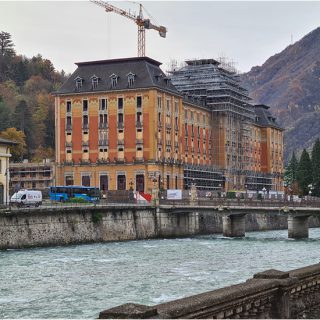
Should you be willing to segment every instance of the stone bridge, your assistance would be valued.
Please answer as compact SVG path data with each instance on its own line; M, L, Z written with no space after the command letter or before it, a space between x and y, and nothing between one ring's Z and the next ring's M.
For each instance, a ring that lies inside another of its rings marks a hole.
M271 202L263 203L259 202L253 203L238 202L227 204L220 204L216 203L212 205L208 202L198 202L191 204L187 204L176 202L172 202L169 204L161 204L158 209L162 212L181 213L193 212L204 213L217 212L222 216L223 226L223 235L227 237L241 237L245 236L245 218L247 214L259 214L282 215L287 217L288 223L288 237L297 239L302 238L308 238L309 234L309 218L312 216L320 217L320 206L309 206L295 205L292 203L275 203Z
M121 318L142 319L146 318L153 319L235 319L243 318L250 319L299 319L303 318L312 319L320 319L320 263L310 266L285 272L274 270L269 270L256 274L250 279L243 283L169 302L153 306L139 305L130 303L100 312L99 319L116 319Z

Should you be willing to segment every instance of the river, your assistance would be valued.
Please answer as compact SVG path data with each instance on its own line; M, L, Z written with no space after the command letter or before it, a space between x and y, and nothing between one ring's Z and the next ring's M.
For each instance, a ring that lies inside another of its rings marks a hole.
M217 235L188 238L105 243L60 247L0 251L0 318L96 318L99 312L105 309L129 302L151 305L245 281L255 273L272 268L285 271L305 266L319 262L320 229L310 229L310 238L306 240L291 240L287 238L287 231L248 232L245 238L230 239Z

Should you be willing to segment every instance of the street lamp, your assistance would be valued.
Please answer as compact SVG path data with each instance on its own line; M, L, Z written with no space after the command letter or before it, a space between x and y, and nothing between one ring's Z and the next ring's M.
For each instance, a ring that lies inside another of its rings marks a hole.
M265 187L263 187L262 191L264 196L263 197L265 200L265 195L266 191L267 191Z

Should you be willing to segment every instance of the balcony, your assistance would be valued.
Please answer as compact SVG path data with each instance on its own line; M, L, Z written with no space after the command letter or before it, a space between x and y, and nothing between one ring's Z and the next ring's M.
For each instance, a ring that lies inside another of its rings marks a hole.
M136 121L136 128L142 128L143 124L141 121Z
M144 157L142 156L137 157L139 156L135 157L134 162L144 162Z
M136 139L136 144L143 144L143 139Z
M99 146L108 146L108 144L109 144L107 139L103 140L99 140L98 142Z
M166 140L166 146L171 146L171 141L170 140Z
M65 147L69 148L67 147L72 148L72 142L67 142L65 143Z
M99 129L107 129L108 127L108 123L99 123Z
M170 123L166 123L165 127L167 128L165 129L171 129L172 127Z

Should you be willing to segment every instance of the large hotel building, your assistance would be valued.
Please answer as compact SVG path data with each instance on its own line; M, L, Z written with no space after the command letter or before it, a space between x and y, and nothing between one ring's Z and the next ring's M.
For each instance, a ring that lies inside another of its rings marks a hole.
M55 94L56 120L56 185L73 185L98 186L102 191L113 190L127 190L131 187L140 192L151 193L152 188L167 189L189 189L192 183L200 190L215 191L242 190L282 190L283 150L283 129L277 123L265 105L251 105L247 92L241 85L237 74L220 65L216 60L206 59L187 61L186 66L175 71L168 78L160 68L160 63L147 57L142 57L77 63L78 68Z

